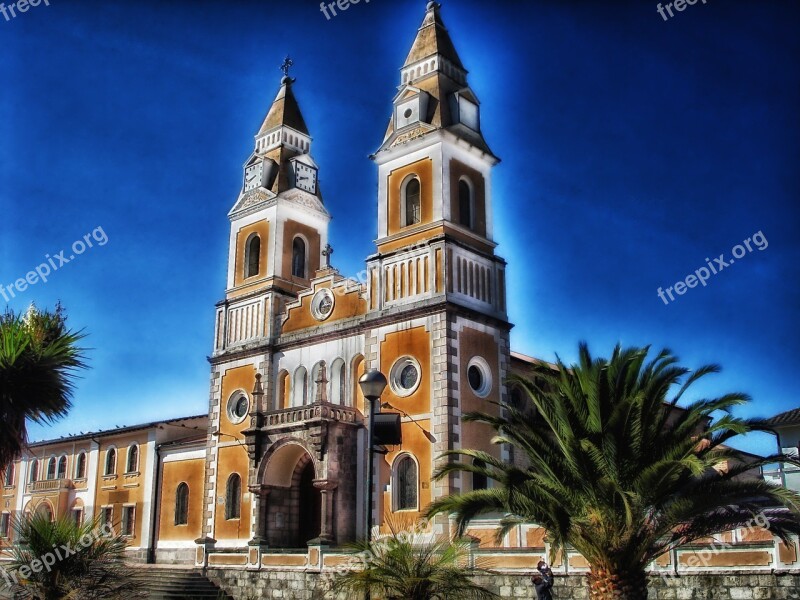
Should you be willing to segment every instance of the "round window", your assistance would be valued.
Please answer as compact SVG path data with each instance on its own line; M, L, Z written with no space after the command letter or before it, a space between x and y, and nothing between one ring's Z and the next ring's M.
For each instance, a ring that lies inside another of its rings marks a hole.
M247 416L249 411L249 398L241 391L234 394L230 399L228 403L228 416L230 421L235 424L243 422Z
M487 397L492 388L492 382L491 371L487 362L482 357L475 357L469 361L467 369L467 378L470 387L475 394L480 397Z
M311 311L314 318L320 321L327 319L331 314L333 310L335 300L332 291L329 289L325 288L318 291L313 298L311 306Z
M408 396L415 392L419 386L421 378L421 370L419 364L414 358L407 356L397 360L391 368L389 380L390 386L394 394L403 397Z
M413 112L411 108L409 108L405 110L404 114L404 118L408 119L409 118L412 116Z

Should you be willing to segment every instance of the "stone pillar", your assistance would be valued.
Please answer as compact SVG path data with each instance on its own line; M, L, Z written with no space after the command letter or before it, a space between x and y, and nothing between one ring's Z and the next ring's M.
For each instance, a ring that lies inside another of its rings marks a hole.
M313 483L315 488L319 489L321 493L321 530L319 540L322 544L327 545L335 543L332 519L334 513L333 508L334 496L337 483L326 480L315 480Z
M249 491L252 493L256 503L255 526L255 535L248 545L255 546L266 546L268 543L268 513L269 505L268 498L272 487L265 485L249 486Z

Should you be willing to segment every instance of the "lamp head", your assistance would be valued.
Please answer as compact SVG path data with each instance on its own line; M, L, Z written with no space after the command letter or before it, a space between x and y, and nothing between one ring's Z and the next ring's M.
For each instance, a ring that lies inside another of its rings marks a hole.
M384 390L387 384L387 379L381 372L375 369L371 369L364 374L359 380L359 384L364 397L370 399L375 399L380 397Z

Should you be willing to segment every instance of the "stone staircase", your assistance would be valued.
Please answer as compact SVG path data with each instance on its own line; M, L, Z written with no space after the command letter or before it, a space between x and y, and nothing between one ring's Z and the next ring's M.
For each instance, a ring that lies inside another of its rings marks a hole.
M142 583L142 588L151 600L182 600L195 599L218 600L233 600L226 593L205 577L197 570L185 568L161 567L154 565L150 565L141 568L140 573L136 576Z

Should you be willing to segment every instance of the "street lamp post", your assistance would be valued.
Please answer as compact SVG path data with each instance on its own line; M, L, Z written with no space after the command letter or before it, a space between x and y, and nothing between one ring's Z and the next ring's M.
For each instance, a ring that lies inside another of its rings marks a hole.
M368 460L367 505L367 542L371 541L372 528L373 524L373 510L372 510L374 486L374 433L375 413L377 409L376 403L380 398L387 384L386 377L379 371L374 369L366 372L358 381L365 399L369 402Z

